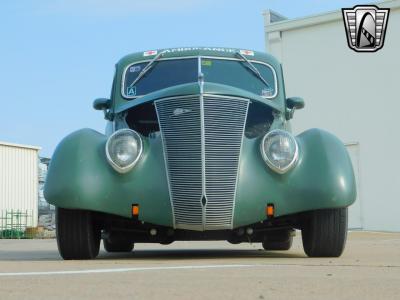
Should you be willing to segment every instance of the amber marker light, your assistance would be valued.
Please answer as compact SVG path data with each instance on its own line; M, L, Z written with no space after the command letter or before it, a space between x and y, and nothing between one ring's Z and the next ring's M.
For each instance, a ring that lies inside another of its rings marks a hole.
M274 217L274 213L275 213L274 209L274 205L272 204L268 204L266 207L266 214L268 218L270 218Z
M133 204L132 207L132 215L133 217L138 218L139 214L139 205L137 204Z

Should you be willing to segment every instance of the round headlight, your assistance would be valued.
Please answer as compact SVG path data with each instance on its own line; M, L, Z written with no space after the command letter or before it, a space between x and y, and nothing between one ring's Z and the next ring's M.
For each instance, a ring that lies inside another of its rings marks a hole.
M290 133L283 130L276 129L271 131L265 135L262 141L261 146L261 151L263 158L269 167L273 170L281 174L285 173L291 169L295 164L297 160L298 156L298 147L297 143L295 139Z
M130 129L122 129L113 133L109 138L106 144L106 152L107 158L111 166L117 171L121 173L125 173L131 170L140 158L142 151L143 146L142 141L140 135L136 132Z

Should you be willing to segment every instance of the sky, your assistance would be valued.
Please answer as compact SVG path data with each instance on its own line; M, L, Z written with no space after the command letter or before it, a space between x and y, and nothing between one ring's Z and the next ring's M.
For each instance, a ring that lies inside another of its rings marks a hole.
M264 51L264 26L262 12L267 9L271 9L291 19L331 11L370 1L336 0L250 0L246 1L232 0L142 0L1 0L0 8L0 141L41 146L40 156L50 157L60 140L71 132L83 128L91 128L104 133L105 122L102 112L93 110L92 103L95 98L109 97L115 63L123 56L129 53L151 49L188 46L208 46L231 47Z

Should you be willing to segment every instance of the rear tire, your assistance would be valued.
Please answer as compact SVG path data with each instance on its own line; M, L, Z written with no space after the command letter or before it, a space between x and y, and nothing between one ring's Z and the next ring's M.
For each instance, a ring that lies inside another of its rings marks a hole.
M340 208L338 209L329 209L312 211L305 219L302 229L302 237L304 252L310 257L339 257L342 253L344 249L347 237L347 208Z
M63 259L68 260L74 259L78 260L87 259L92 259L98 256L99 250L101 234L101 230L96 225L93 219L93 213L89 211L58 208L57 206L56 215L56 233L58 249L60 254Z
M108 239L103 239L103 245L105 250L110 253L117 252L130 252L133 250L134 246L135 245L131 242L124 240L113 240L109 241Z
M288 250L291 248L293 241L294 231L292 230L282 230L284 231L279 230L279 231L268 233L270 234L266 235L262 244L263 248L266 250Z

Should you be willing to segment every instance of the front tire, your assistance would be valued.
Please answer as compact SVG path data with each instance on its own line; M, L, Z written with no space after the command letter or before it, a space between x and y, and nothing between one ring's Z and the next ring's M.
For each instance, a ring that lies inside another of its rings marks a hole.
M98 254L100 245L101 231L94 222L93 213L89 211L69 209L65 209L57 207L56 214L56 233L58 249L61 256L64 260L70 260L74 259L78 260L95 258Z
M329 209L312 211L305 219L302 228L302 237L304 252L310 257L339 257L342 253L344 249L347 237L347 218L348 220L347 208L339 208L337 209Z

